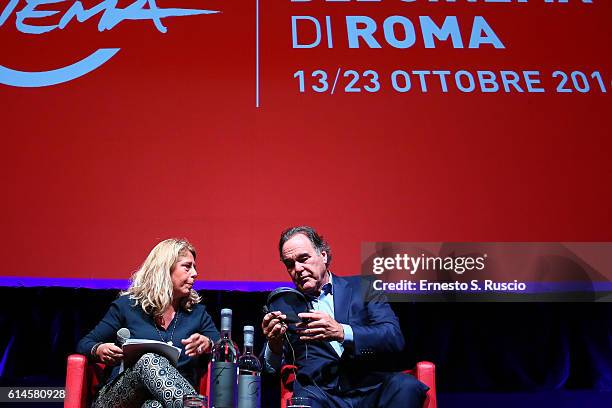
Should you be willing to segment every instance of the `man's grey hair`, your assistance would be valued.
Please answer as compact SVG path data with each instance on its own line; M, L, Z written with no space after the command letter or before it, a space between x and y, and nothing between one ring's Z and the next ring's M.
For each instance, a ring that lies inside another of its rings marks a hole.
M285 243L294 236L298 234L302 234L308 238L319 255L320 254L325 251L327 255L326 267L329 267L332 258L331 249L328 243L323 236L318 234L313 227L303 225L305 226L298 226L289 228L283 231L281 234L279 242L279 252L282 261L282 249Z

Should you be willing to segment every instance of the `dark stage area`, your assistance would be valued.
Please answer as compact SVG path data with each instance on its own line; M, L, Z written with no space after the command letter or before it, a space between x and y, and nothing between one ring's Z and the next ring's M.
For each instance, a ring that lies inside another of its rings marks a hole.
M417 361L426 360L436 363L436 379L440 406L462 406L471 401L473 406L541 406L547 401L556 406L600 406L612 396L612 349L611 342L612 304L606 303L394 303L393 307L400 319L406 342L405 351L391 362L398 370L412 367ZM0 328L0 386L63 386L65 381L66 357L73 352L79 339L100 320L119 291L48 287L32 288L17 288L1 287L0 292ZM242 348L242 325L259 326L267 293L200 291L207 309L218 328L220 308L228 307L234 310L233 338ZM278 406L278 379L264 375L264 407ZM262 349L263 340L260 329L256 334L256 353Z

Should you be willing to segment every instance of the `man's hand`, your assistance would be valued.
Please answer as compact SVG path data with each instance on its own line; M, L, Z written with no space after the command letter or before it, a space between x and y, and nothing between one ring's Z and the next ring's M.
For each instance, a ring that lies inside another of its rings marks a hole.
M314 341L319 340L344 342L344 329L342 325L325 313L321 311L312 311L307 313L299 313L298 316L308 322L299 323L296 328L301 329L300 336L300 340L307 341Z
M209 352L212 344L211 340L207 337L203 335L198 333L193 333L189 338L181 340L181 343L186 346L185 351L186 355L190 357L195 357L205 353Z
M123 353L121 348L117 346L113 343L104 343L97 347L96 352L99 361L105 364L110 365L116 365L123 357Z
M264 334L267 338L268 344L272 352L278 355L282 355L283 336L287 330L287 326L285 322L286 316L279 311L275 311L266 314L263 319L261 326Z

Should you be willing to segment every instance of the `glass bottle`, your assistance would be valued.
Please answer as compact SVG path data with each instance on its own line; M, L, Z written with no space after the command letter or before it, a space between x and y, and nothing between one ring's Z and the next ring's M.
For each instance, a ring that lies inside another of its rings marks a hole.
M221 309L221 339L213 346L212 357L211 390L211 408L235 408L237 385L237 362L239 353L236 345L232 340L231 335L232 313L232 309Z
M262 365L258 358L253 354L254 340L254 326L244 326L244 349L243 353L238 360L238 408L260 408L261 380Z

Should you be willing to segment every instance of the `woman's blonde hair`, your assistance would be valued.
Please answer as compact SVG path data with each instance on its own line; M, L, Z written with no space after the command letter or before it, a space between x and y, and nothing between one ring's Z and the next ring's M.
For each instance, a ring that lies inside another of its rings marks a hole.
M189 251L196 258L196 250L187 240L172 238L159 242L151 251L140 268L131 276L129 288L120 295L128 295L139 304L146 314L160 316L171 305L173 298L173 286L171 278L171 272L181 256L185 256ZM195 290L191 289L189 295L182 304L183 308L190 311L194 305L200 302L201 298Z

